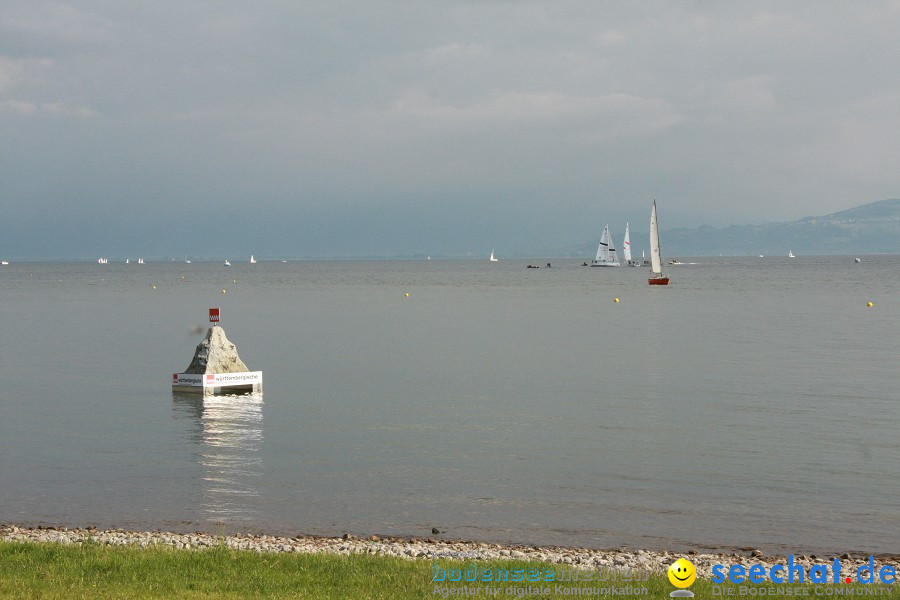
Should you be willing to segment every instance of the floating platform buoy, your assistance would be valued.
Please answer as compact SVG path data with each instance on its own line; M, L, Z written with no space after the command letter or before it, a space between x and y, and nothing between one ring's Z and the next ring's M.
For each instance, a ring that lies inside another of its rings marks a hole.
M172 374L172 392L203 395L230 394L262 394L262 371L250 371L237 354L235 345L229 341L221 327L217 324L219 320L219 308L210 308L210 320L212 324L204 338L197 347L193 359L185 372Z
M868 303L867 301L867 307L873 307L873 302L869 301Z

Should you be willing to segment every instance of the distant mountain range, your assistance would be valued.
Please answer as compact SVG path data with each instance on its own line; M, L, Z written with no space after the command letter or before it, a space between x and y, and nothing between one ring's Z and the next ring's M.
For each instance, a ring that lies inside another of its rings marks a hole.
M710 227L661 229L663 253L665 257L698 256L786 255L791 249L796 255L809 254L828 255L882 253L891 254L900 253L900 199L887 199L827 215L805 217L793 222L752 225L735 225L723 228ZM570 256L593 256L598 242L592 241L564 250ZM631 236L633 251L638 257L649 234L632 229Z

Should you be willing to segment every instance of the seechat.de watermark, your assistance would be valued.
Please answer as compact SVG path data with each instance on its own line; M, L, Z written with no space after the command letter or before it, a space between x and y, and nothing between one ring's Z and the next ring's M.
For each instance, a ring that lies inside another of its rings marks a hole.
M897 583L897 569L890 564L876 568L873 555L869 557L868 561L854 569L844 569L838 558L827 564L813 564L808 568L796 562L793 555L789 555L785 564L770 565L754 564L747 566L739 564L729 565L716 564L712 568L712 595L718 596L768 597L775 596L812 596L853 597L890 595L890 590L886 587Z
M830 566L826 564L811 564L808 573L803 565L795 562L793 555L788 555L787 565L777 564L767 567L761 564L755 564L748 567L736 564L727 568L719 563L712 568L712 581L716 584L724 583L726 579L732 583L739 584L747 582L757 584L770 582L775 583L798 583L829 584L829 571L831 576L830 583L855 583L864 585L876 583L890 585L898 581L895 566L885 565L876 570L874 563L874 557L870 556L867 563L859 566L855 572L843 571L839 559L835 558Z

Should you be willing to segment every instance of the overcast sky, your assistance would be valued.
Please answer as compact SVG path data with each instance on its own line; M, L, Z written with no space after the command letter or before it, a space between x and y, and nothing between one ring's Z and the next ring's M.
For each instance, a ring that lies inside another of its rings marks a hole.
M794 220L900 195L900 1L640 2L493 0L397 1L362 0L219 2L155 0L151 2L1 0L0 10L0 257L71 257L199 254L297 256L512 251L564 246L598 239L606 221L618 231L626 219L645 232L651 200L658 199L662 227Z

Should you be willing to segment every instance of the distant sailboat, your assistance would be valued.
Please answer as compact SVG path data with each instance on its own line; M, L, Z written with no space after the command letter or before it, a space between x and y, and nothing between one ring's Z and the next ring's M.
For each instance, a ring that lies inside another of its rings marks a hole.
M226 259L224 262L224 266L231 266L231 265L230 261Z
M595 259L591 263L591 267L620 267L615 248L613 246L612 239L609 233L609 227L607 223L603 231Z
M127 258L125 262L125 264L130 264L130 259Z
M144 260L143 258L139 258L138 260L138 264L144 264Z
M625 234L623 244L623 254L625 262L628 266L638 266L641 264L632 259L630 236L629 229L629 225L627 221L626 223Z
M789 249L788 257L791 258L795 258L795 256L791 249L790 251Z
M492 249L489 260L491 262L498 262L498 259L495 257L494 250Z
M251 255L250 260L249 259L250 264L256 264L257 262L257 261L254 256L255 255Z
M651 264L651 275L647 282L651 285L668 285L670 279L662 274L662 263L660 247L658 225L656 203L654 199L651 212L650 228Z
M98 264L108 264L108 258L104 258L102 257L98 259Z

